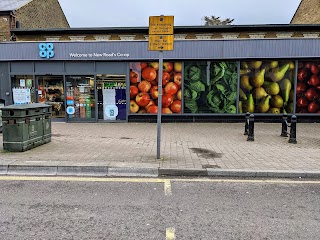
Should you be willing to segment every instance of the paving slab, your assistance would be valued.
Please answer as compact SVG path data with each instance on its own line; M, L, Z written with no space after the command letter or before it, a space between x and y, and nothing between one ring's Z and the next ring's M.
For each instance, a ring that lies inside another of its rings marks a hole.
M255 123L255 141L249 142L244 134L244 123L163 123L161 131L161 159L156 159L157 145L157 123L74 123L52 122L52 141L48 143L27 151L16 153L3 150L3 137L0 133L0 174L13 173L20 165L20 172L35 172L26 169L33 166L38 168L38 170L52 174L67 174L87 173L94 169L104 175L106 170L108 174L131 174L134 168L137 175L142 174L140 170L151 171L151 175L160 174L166 171L178 175L192 171L196 175L225 174L234 175L249 176L253 175L258 176L276 177L290 173L295 176L317 176L320 171L320 123L297 123L297 144L288 144L288 137L280 137L281 129L281 123L265 123L261 122ZM54 168L45 169L45 166ZM15 170L11 166L16 166Z

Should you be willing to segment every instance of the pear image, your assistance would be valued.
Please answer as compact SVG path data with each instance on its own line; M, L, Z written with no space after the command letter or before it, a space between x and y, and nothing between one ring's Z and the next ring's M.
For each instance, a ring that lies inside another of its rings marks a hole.
M283 99L284 102L287 103L289 101L291 88L292 88L292 84L290 80L286 78L284 79L280 82L280 87Z
M264 81L265 68L264 70L263 68L260 72L256 73L254 77L250 80L251 85L257 88L257 87L261 87L263 85Z
M280 67L281 68L276 68L272 70L272 71L268 73L268 77L274 82L278 82L282 80L284 77L286 73L289 68L289 64L286 64Z
M250 91L254 88L250 85L249 76L245 75L241 77L240 80L240 84L241 88L245 91Z
M243 113L243 102L241 101L238 102L239 113Z
M292 88L289 95L289 101L292 102L294 101L294 91Z
M253 113L255 109L254 101L253 96L252 94L249 94L248 99L246 102L245 108L245 112L248 112Z
M269 95L268 95L264 98L263 99L259 104L258 103L257 109L259 113L264 113L268 112L268 111L270 107L270 100L271 96Z
M257 100L260 100L264 98L268 95L264 88L263 87L259 87L254 89L252 95L253 93L253 97Z
M265 89L270 86L273 82L265 81L263 85L263 86Z
M255 109L254 100L252 94L250 94L248 95L248 99L247 101L243 101L242 104L242 111L244 112L248 112L253 113Z
M289 69L291 70L295 69L295 65L294 62L290 61L289 64Z
M240 76L249 74L251 71L250 69L240 69Z
M294 105L292 101L291 103L289 103L286 107L286 111L289 113L293 113L294 108L293 110Z
M248 63L246 62L241 62L241 68L244 69L248 69L249 67Z
M262 63L262 61L252 61L254 62L250 62L249 67L250 68L252 68L257 69L261 67Z
M280 114L280 108L270 108L268 112L274 114Z
M277 68L278 66L278 61L274 61L270 62L270 69Z
M273 95L270 101L271 106L274 108L282 108L284 104L283 98L279 95L275 95L274 97Z
M239 96L241 100L247 100L247 97L243 90L240 88L239 91Z
M266 92L270 95L278 95L280 91L280 87L278 83L274 82L273 82L269 84L268 84L265 89L266 89Z

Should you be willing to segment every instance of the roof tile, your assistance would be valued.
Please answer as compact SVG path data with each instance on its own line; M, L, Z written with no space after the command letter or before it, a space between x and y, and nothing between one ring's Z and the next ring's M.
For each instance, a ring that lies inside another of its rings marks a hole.
M1 0L0 3L0 12L3 11L10 11L15 10L28 3L32 1L33 0Z

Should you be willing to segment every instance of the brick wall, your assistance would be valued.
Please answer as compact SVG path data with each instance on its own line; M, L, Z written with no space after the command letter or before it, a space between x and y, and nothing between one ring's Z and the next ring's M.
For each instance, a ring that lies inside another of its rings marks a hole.
M292 20L291 19L291 24L320 24L320 0L302 0Z
M17 21L20 21L21 25L21 28L68 28L70 27L64 14L58 1L59 0L34 0L29 3L25 5L18 9L17 9L16 13Z
M0 15L0 42L4 41L8 41L10 37L10 16L8 15Z

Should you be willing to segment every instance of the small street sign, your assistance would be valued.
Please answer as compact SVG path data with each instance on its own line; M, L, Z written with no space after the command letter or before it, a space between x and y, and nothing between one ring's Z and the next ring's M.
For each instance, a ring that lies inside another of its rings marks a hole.
M166 34L170 35L173 34L174 28L174 16L150 16L149 19L149 35L161 35Z
M163 51L168 51L173 50L174 42L174 37L173 33L174 29L174 16L166 16L160 15L162 16L149 16L149 30L148 51L159 51L159 69L160 69L158 77L159 81L158 82L158 91L161 93L162 91L162 73L161 69L163 68ZM157 159L160 159L160 153L161 131L161 127L162 99L162 95L163 94L159 94L158 99L159 105L158 103L157 124Z
M174 36L172 35L149 35L149 41L148 50L151 51L168 51L173 50L174 42Z

